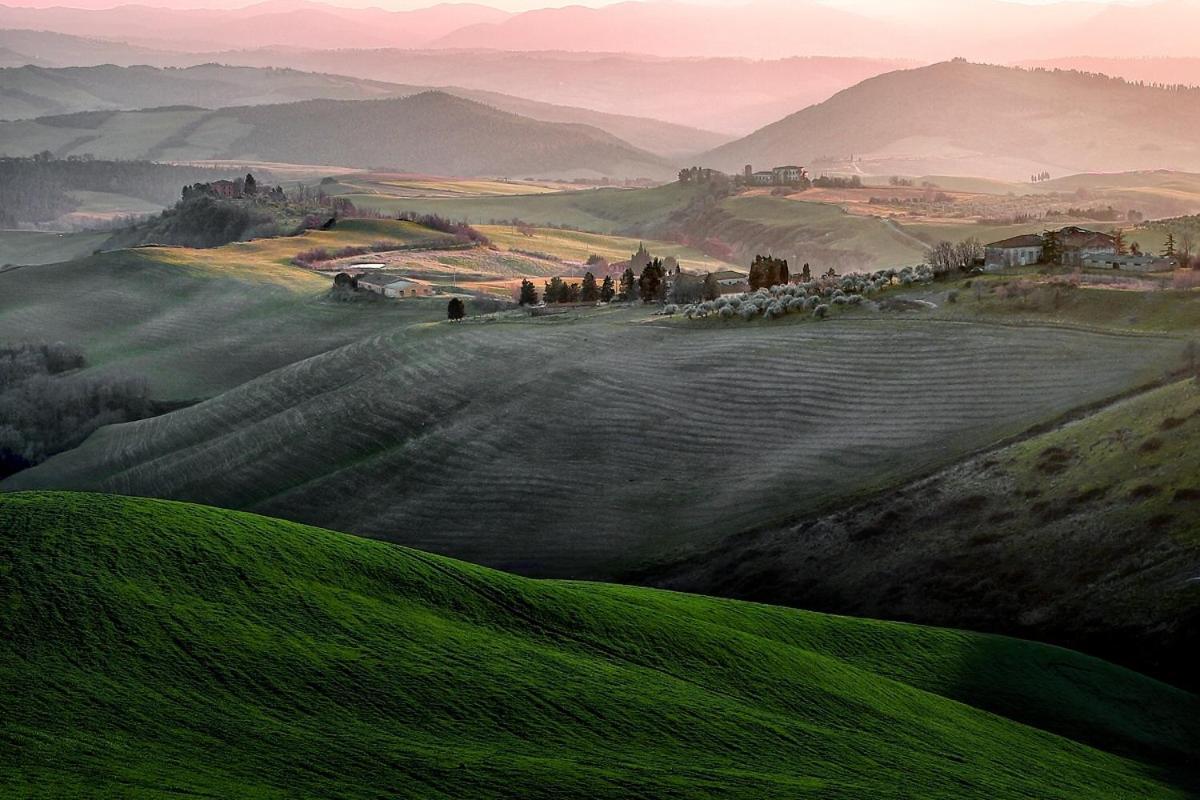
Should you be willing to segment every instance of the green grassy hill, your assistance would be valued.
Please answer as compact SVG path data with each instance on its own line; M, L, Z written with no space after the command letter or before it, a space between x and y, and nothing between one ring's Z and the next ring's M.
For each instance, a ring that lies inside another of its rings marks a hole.
M1003 638L850 619L616 586L531 581L375 542L269 519L190 505L96 495L0 494L0 686L6 712L0 720L0 796L246 797L713 798L1183 798L1197 777L1186 765L1200 734L1197 697L1073 652Z

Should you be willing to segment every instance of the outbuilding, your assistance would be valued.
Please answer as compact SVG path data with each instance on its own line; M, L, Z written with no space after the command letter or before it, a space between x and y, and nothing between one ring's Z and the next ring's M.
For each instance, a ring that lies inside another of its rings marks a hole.
M1043 241L1041 236L1036 234L1025 234L987 244L984 251L985 257L985 268L994 269L1035 264L1042 260L1043 252Z

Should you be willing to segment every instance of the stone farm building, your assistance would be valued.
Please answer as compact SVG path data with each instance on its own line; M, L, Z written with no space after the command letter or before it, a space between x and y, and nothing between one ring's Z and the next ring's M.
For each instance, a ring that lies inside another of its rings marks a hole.
M358 276L357 282L358 288L380 294L386 297L399 299L432 296L434 291L431 285L426 282L394 275L378 274Z
M1054 233L1059 249L1059 263L1066 266L1089 266L1098 262L1107 262L1105 266L1112 266L1115 259L1119 261L1116 250L1116 240L1112 235L1073 226L1068 226ZM1037 234L1025 234L985 245L985 267L993 269L1034 264L1041 262L1044 256L1044 238Z
M807 173L804 167L796 165L789 165L779 166L767 171L754 171L752 165L746 165L744 172L744 182L750 185L766 186L770 185L777 186L793 186L803 184L807 179Z
M747 274L736 270L728 269L724 270L718 270L714 274L722 294L728 294L737 293L749 290L748 278Z
M985 268L1000 268L1036 264L1041 260L1043 252L1043 241L1041 236L1036 234L1026 234L991 243L985 246Z
M1082 266L1094 269L1114 269L1138 272L1159 272L1175 270L1177 263L1174 259L1142 253L1119 255L1114 254L1092 255L1083 259Z
M1073 226L1061 229L1056 234L1061 254L1061 264L1071 266L1083 266L1087 260L1116 257L1116 239L1110 235Z

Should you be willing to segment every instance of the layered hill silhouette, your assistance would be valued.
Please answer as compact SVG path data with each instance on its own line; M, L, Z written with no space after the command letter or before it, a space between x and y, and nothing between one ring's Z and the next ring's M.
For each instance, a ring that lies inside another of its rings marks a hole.
M896 71L870 79L710 153L701 160L732 171L746 164L810 163L824 156L843 163L852 157L866 162L870 171L1022 178L1041 168L1056 173L1172 168L1191 171L1200 168L1200 142L1194 134L1200 121L1200 90L1176 90L1140 85L1104 76L1067 71L1026 70L970 63L958 60L916 69Z
M316 99L368 99L411 96L434 88L288 69L240 67L208 63L185 68L119 67L112 64L92 67L50 68L35 66L0 69L0 120L26 119L90 111L129 110L173 106L194 106L211 109L233 106L264 105ZM658 155L693 154L727 142L732 137L659 120L624 114L613 114L558 104L539 102L496 92L443 86L447 93L474 100L499 109L541 121L591 125Z
M536 121L443 92L431 91L400 98L358 101L316 100L294 103L226 108L213 111L192 107L171 107L130 112L101 111L0 124L0 150L11 155L26 155L48 150L60 156L90 154L100 157L170 160L227 159L357 167L385 167L405 171L450 175L667 177L674 174L670 163L592 126Z
M6 712L0 720L0 796L295 797L753 798L819 794L824 797L1087 798L1178 798L1196 783L1189 745L1200 737L1196 696L1071 651L996 637L852 619L626 587L528 580L394 546L271 519L192 505L98 495L40 493L0 495L0 692Z
M508 13L488 6L468 3L440 4L410 11L388 11L378 8L347 8L304 0L269 0L240 8L175 8L135 4L95 9L60 7L35 8L0 5L0 27L49 31L80 36L104 38L158 48L202 50L231 49L244 45L328 48L361 47L420 47L465 25L501 21Z

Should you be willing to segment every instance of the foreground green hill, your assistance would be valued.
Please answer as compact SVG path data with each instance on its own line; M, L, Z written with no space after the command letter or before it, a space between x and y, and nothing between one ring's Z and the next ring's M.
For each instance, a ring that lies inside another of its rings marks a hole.
M94 495L46 494L0 495L0 683L4 712L0 720L0 796L284 797L941 798L1182 798L1195 783L1188 762L1200 733L1197 697L1070 651L995 637L842 618L632 588L526 580L392 546L265 518L182 504Z

